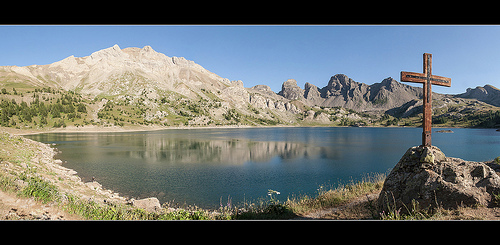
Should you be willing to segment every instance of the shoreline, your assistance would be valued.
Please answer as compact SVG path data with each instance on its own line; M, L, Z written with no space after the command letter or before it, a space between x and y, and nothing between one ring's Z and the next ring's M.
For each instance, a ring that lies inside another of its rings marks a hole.
M184 126L178 127L152 126L125 127L121 127L113 126L112 127L88 126L78 127L70 126L66 128L48 129L17 129L6 127L0 127L0 131L4 131L9 133L13 135L17 135L21 136L26 135L33 135L47 133L100 133L123 132L135 132L150 131L171 130L186 129L190 130L207 129L233 129L256 128L271 128L294 127L305 127L303 126L292 126L288 125L270 126L259 126L237 125L225 125L221 126L214 126L188 127ZM316 127L324 127L322 126L313 126Z
M69 126L65 128L23 129L18 129L0 126L0 131L8 132L13 135L17 135L21 136L26 135L33 135L47 133L101 133L124 132L138 132L149 131L172 130L178 130L180 129L185 130L214 129L237 129L260 128L292 128L296 127L327 128L351 128L351 126L340 126L318 125L284 125L262 126L238 125L207 126L199 126L195 127L187 126L179 126L175 127L169 126L160 126L157 125L153 126L137 126L131 127L129 126L125 127L113 126L109 127L95 126L81 126L79 127ZM363 128L420 128L422 127L400 126L363 126ZM442 127L434 126L433 129L452 128L468 128L470 127ZM470 128L472 129L496 129L496 128Z

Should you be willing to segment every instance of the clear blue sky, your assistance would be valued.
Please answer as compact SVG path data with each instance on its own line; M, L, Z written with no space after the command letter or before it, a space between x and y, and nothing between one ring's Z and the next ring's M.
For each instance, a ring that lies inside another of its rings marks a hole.
M40 65L53 63L72 55L78 57L87 56L96 51L118 44L121 48L151 46L157 51L169 56L177 56L192 60L220 76L233 80L243 80L245 88L260 84L269 85L273 91L278 92L283 82L291 78L296 79L301 88L308 81L320 87L326 86L331 76L340 73L345 74L356 81L371 84L379 82L388 77L392 77L399 81L399 71L422 72L422 53L433 53L433 74L452 78L452 88L433 86L435 92L456 94L465 92L466 88L489 84L500 88L500 26L0 26L0 66L11 65L24 66L36 64Z

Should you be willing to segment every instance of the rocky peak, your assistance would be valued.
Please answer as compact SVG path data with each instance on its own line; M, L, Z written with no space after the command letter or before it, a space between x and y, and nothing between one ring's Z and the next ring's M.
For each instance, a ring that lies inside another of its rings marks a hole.
M314 85L307 82L306 81L305 88L304 97L309 100L317 99L321 99L321 95L317 86Z
M491 85L488 84L484 86L485 89L491 91L500 91L499 89Z
M147 45L143 47L141 51L148 52L157 52L153 50L151 46Z
M145 46L141 49L140 49L139 53L141 57L146 57L151 59L152 58L158 58L164 55L157 52L150 46L146 45L148 46Z
M101 50L95 52L90 55L90 59L97 60L104 58L111 57L119 57L124 55L122 54L124 54L120 48L116 43L114 46Z
M255 85L255 86L251 88L251 89L259 91L261 93L271 95L276 95L276 93L272 91L272 90L269 86L265 85Z
M331 77L327 86L327 87L331 89L340 90L344 87L352 87L352 85L354 85L358 84L358 83L343 74L337 74Z
M375 110L387 110L392 108L401 106L409 101L421 98L422 89L403 84L390 77L386 78L382 82L369 85L355 81L344 74L336 74L330 78L328 85L320 89L316 86L310 83L306 83L304 90L298 87L296 81L292 79L285 81L282 86L282 90L277 94L291 100L302 100L306 105L313 106L324 106L331 107L340 106L358 111Z
M382 87L389 91L393 92L396 88L400 87L402 84L395 80L391 77L389 77L385 79L380 83L380 87Z
M289 79L283 83L283 86L292 87L298 87L297 82L295 79Z
M308 91L312 89L318 89L318 87L308 82L306 82L305 85L305 91Z
M294 79L289 79L283 83L281 91L278 94L286 98L291 100L295 100L303 98L304 94L304 90L300 88L297 84L297 81Z
M386 78L380 83L384 86L388 86L399 83L391 77L387 77L389 78Z

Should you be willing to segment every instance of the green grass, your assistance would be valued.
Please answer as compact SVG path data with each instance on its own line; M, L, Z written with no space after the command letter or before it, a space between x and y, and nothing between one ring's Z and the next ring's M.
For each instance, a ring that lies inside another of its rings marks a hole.
M149 212L143 209L130 207L130 206L111 203L107 204L100 204L94 201L88 201L82 200L75 196L71 195L67 195L69 201L63 206L66 210L72 213L77 214L89 220L205 220L212 219L206 210L178 210L171 212Z
M318 195L314 197L304 196L289 198L283 203L278 201L271 196L268 201L261 201L257 203L246 204L242 209L235 209L232 214L232 219L288 219L319 210L332 207L343 205L348 203L356 198L372 193L376 192L381 190L385 178L385 174L372 174L366 176L360 181L354 182L331 189L324 188L324 186L318 187Z
M21 175L21 180L27 182L27 186L22 189L18 194L18 195L26 197L32 197L36 200L44 203L48 203L54 201L59 201L59 192L57 187L49 182L39 177L26 177L25 174L23 178Z
M420 207L418 201L412 200L411 206L405 208L407 212L405 213L398 209L399 210L389 208L389 211L386 213L385 211L379 214L379 218L382 220L441 220L445 217L456 219L464 219L465 217L458 216L455 218L451 217L455 214L460 214L461 207L457 210L449 210L439 207L435 209L424 208ZM471 219L477 219L476 217Z
M334 189L327 190L321 186L318 190L319 193L317 197L313 198L306 197L296 198L286 201L292 212L300 214L331 207L342 205L347 203L358 197L381 190L385 179L385 174L378 174L367 175L360 181L351 183L346 185L342 185Z

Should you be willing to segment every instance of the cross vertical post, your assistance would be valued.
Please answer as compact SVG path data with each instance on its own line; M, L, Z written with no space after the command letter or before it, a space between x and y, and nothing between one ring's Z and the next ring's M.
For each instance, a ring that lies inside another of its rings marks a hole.
M432 84L442 86L451 87L451 78L444 77L432 75L432 54L424 53L423 56L423 73L407 72L402 71L400 80L404 82L410 82L423 83L423 121L422 146L431 146L432 118L432 91L431 86Z
M432 54L424 53L423 57L424 59L424 64L423 70L426 77L426 80L423 86L424 99L423 104L423 123L422 144L424 146L429 146L431 145L432 109L432 94L430 78L432 74Z

